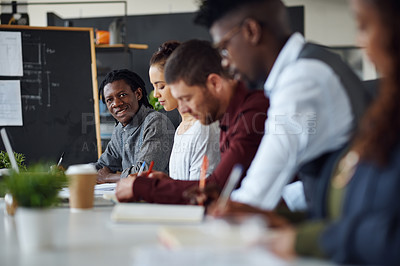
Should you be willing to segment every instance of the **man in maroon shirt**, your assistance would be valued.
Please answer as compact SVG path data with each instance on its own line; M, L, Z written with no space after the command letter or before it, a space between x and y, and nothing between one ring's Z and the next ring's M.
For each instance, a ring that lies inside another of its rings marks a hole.
M234 165L241 164L246 172L249 167L264 133L264 125L269 104L262 91L250 91L245 88L244 84L231 78L221 66L221 58L218 52L206 41L193 40L181 44L169 58L165 67L165 77L173 95L178 101L181 112L188 112L202 123L207 125L219 119L221 128L220 143L221 161L212 174L206 180L207 184L214 184L222 189ZM150 203L188 204L189 199L184 197L183 192L194 186L198 186L199 181L185 181L172 179L162 172L153 172L147 178L147 172L140 176L133 175L119 181L116 190L117 199L122 202L143 200Z

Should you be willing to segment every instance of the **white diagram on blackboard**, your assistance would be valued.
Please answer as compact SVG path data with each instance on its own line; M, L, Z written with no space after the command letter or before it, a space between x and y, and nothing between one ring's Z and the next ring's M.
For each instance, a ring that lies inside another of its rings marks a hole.
M47 69L47 55L55 54L56 50L46 47L46 43L42 43L39 39L37 42L23 42L23 52L24 60L23 65L24 71L24 75L21 81L22 92L21 98L23 99L25 111L34 111L39 106L50 107L52 106L51 95L51 87L60 87L59 83L51 81L51 71Z

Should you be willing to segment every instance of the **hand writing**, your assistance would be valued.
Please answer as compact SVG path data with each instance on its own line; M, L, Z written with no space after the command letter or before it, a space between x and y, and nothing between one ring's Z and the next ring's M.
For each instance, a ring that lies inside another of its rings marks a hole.
M163 172L157 171L153 171L148 175L149 178L164 179L166 178L170 179L170 177L166 174ZM144 172L143 175L146 176L147 176L147 172Z
M209 184L205 186L204 190L201 190L198 185L194 186L190 187L190 188L183 192L183 197L187 199L191 205L200 205L207 206L213 202L218 198L220 191L219 187L217 185L213 184Z
M136 174L134 175L130 175L126 178L120 179L121 180L117 182L116 191L116 196L119 202L125 202L132 201L134 196L133 191L133 186L135 181L137 177Z

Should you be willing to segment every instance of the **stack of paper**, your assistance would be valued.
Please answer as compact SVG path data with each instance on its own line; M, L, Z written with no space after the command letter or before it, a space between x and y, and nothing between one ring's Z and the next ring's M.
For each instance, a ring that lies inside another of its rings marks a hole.
M115 195L115 191L116 183L109 183L105 184L101 184L95 185L94 192L94 206L107 206L112 205L117 202L117 199ZM58 194L59 198L63 199L63 203L64 201L69 207L68 203L70 195L70 192L68 187L64 187Z
M106 194L115 194L116 183L106 183L104 184L99 184L95 185L94 194L96 196L102 196Z
M116 183L107 183L105 184L101 184L95 185L94 192L94 196L97 197L102 197L105 195L115 195L115 191ZM69 194L69 189L68 187L64 187L59 193L59 197L62 198L69 198L70 192Z
M198 223L203 220L204 212L204 206L182 205L159 204L139 203L118 203L114 208L111 215L111 220L118 222L156 222L179 223Z

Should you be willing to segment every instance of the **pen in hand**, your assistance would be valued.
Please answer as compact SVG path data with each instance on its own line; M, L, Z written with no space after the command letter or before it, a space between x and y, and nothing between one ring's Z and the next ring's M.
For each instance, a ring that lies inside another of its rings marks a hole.
M146 164L145 161L144 161L141 166L139 170L138 175L139 177L143 172L144 168Z
M209 164L208 157L205 155L204 155L202 164L200 173L199 186L200 191L203 191L205 187L206 174L208 169Z
M147 176L150 174L154 165L154 161L151 161L147 174Z

